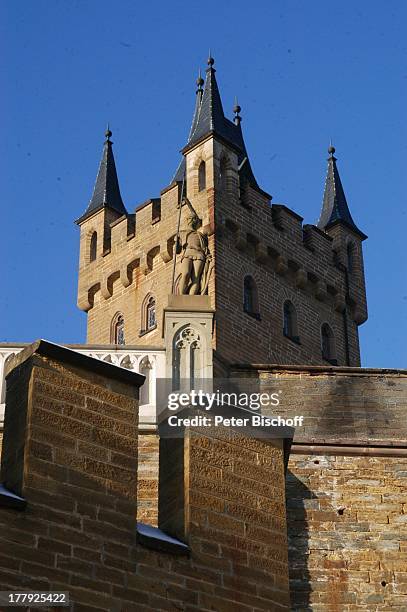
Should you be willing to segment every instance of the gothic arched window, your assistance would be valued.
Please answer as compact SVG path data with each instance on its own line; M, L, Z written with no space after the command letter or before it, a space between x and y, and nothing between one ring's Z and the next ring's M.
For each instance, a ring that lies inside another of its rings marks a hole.
M322 357L333 365L337 365L336 352L335 344L335 340L333 332L330 326L326 323L324 323L321 328L321 341Z
M112 325L111 340L112 344L121 345L125 345L124 322L124 318L121 313L117 313L113 319Z
M294 306L291 301L287 300L284 304L283 311L283 335L299 343L298 329L297 324L297 317L296 310Z
M193 389L196 382L202 378L204 364L203 357L201 336L198 330L188 326L186 326L179 331L174 337L173 342L172 384L173 390L178 390L186 384L189 389Z
M156 328L157 324L156 311L156 301L154 295L148 294L143 301L141 317L141 325L142 327L141 332L142 334Z
M96 259L97 251L97 233L96 231L92 233L90 243L90 247L89 256L90 262L94 261Z
M156 305L154 297L151 296L147 304L147 324L146 329L153 329L156 325Z
M200 161L202 162L199 164L198 173L198 191L202 191L206 189L206 165L204 161Z
M252 316L256 318L260 318L259 311L259 305L257 288L256 284L254 280L251 276L246 276L244 280L244 286L243 307L244 311Z
M145 381L140 390L140 397L139 399L140 405L150 404L150 390L151 374L152 366L147 356L145 356L140 363L139 373L145 376Z

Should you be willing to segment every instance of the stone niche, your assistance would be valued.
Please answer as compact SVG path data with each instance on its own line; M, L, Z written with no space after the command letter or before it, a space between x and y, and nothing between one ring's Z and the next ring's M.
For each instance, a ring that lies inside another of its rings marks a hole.
M164 335L166 351L166 378L172 380L172 390L179 390L183 382L187 381L191 389L197 381L212 379L213 370L212 336L214 311L210 306L209 296L200 295L169 295L168 304L164 311Z

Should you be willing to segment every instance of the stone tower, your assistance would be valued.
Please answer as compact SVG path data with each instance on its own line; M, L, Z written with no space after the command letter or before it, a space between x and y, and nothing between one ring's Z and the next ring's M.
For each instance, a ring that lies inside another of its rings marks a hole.
M87 210L77 221L80 228L80 250L78 306L88 313L88 343L163 346L164 311L171 293L205 293L210 307L215 313L212 339L215 361L224 365L241 362L263 363L360 365L358 327L367 317L362 250L362 242L366 237L356 226L350 214L331 147L321 216L318 225L304 224L300 216L283 204L271 204L271 196L258 185L244 144L239 104L235 104L233 121L225 117L217 82L214 60L209 57L205 81L198 77L194 116L187 142L182 150L182 158L171 183L161 191L160 197L147 200L132 213L127 213L121 197L109 129L106 134L106 141L93 195ZM193 229L198 246L182 245ZM185 276L185 252L192 272ZM201 254L193 257L194 248L201 249Z

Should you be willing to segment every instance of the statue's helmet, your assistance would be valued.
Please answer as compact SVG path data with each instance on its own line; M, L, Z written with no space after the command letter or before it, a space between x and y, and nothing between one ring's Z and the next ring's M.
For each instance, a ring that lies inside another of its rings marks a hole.
M188 215L186 220L188 225L194 229L197 229L201 224L201 220L196 213L195 213L191 211Z

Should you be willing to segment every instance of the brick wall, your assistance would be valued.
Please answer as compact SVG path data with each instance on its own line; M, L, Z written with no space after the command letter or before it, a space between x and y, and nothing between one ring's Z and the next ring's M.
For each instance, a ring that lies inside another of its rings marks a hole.
M137 519L142 522L147 523L154 526L158 526L158 484L159 452L159 440L158 435L154 432L149 433L140 433L138 439L138 487L137 496L138 500L137 507Z
M173 242L177 226L179 209L177 208L180 186L176 185L162 193L161 202L161 216L158 221L153 219L153 202L148 203L136 212L136 232L127 235L128 221L126 217L116 221L113 227L108 226L102 230L102 222L106 213L104 209L87 219L81 226L78 296L78 306L88 312L87 342L93 344L110 344L112 340L111 328L114 317L119 311L124 316L126 344L164 347L162 335L163 317L163 309L167 306L168 296L172 290L173 258ZM89 236L94 230L107 233L110 237L111 249L104 254L99 250L96 261L88 262ZM151 295L156 299L157 328L143 334L142 309L146 296ZM210 194L209 190L194 201L194 207L203 220L204 225L208 225L210 221L208 205ZM214 275L210 278L209 295L213 297ZM214 251L214 238L209 236L210 252ZM181 229L184 227L186 212L183 208ZM179 274L178 267L176 273L176 279Z
M3 507L5 495L0 492L0 590L32 589L69 591L74 612L125 610L216 610L228 612L247 612L288 609L288 578L284 488L283 454L278 442L273 447L240 438L226 441L191 433L189 461L183 463L184 478L191 483L185 498L188 539L191 550L189 555L147 549L136 541L137 485L137 390L141 376L59 347L53 349L53 356L43 355L44 342L20 353L8 378L4 450L2 468L3 480L27 501L23 511ZM17 452L18 470L11 463L14 435L18 441ZM153 546L161 546L158 536Z
M332 238L312 226L302 226L302 218L282 205L271 205L262 194L250 188L243 199L238 197L237 172L231 168L227 190L217 190L215 199L216 227L220 229L216 246L216 288L217 350L220 356L232 363L239 362L297 364L326 364L321 353L321 324L328 323L334 332L338 364L360 366L358 330L352 307L347 306L347 330L340 304L346 305L346 274L336 266ZM246 275L252 276L257 286L260 321L243 312L243 280ZM283 335L283 304L289 299L296 308L299 343ZM352 294L355 301L365 309L366 299L363 278L362 246L358 243L359 258L355 259L355 271L353 278L360 280L359 285L353 281ZM228 151L225 147L219 156ZM342 242L337 248L343 250Z
M278 609L289 605L287 543L284 486L284 452L281 441L255 440L227 428L215 427L208 432L208 428L186 430L184 440L162 440L160 448L160 501L159 510L160 522L168 532L189 540L193 548L200 551L199 556L209 566L222 572L222 586L201 600L205 608L223 610L222 597L259 609ZM183 460L172 463L170 459L181 455Z
M86 357L76 367L64 362L64 356L72 354L78 359L78 354L62 348L61 360L55 361L36 353L27 359L30 347L16 357L17 367L8 377L2 467L2 480L7 487L27 500L27 508L23 511L0 508L0 580L2 590L19 589L68 590L75 601L94 604L95 609L113 609L112 583L117 584L117 554L123 550L130 550L135 538L133 526L136 508L137 464L137 386L142 378L134 374L131 385L112 379L118 369L112 367L108 376L94 373L88 366L96 361ZM11 462L16 434L19 441L17 454Z

